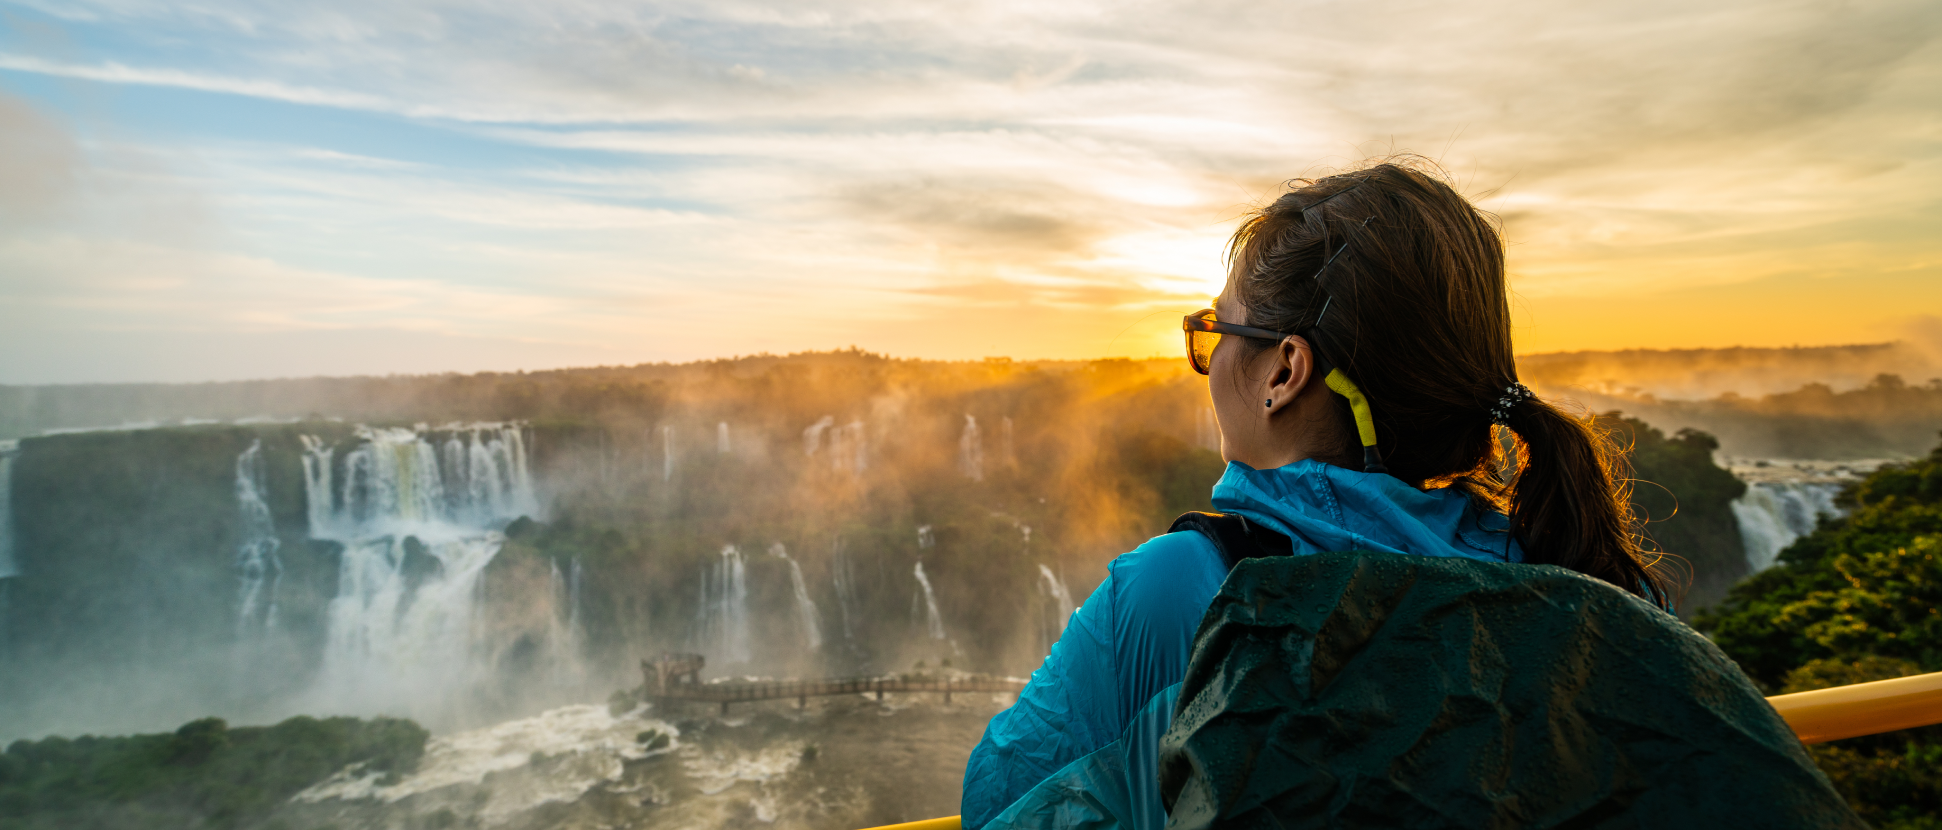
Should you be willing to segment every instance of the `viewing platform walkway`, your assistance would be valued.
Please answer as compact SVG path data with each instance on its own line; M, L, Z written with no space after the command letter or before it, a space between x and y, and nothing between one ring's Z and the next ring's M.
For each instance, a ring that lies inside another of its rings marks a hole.
M854 694L873 694L880 701L885 693L941 692L947 704L954 693L997 692L1018 693L1025 685L1025 680L977 677L953 678L914 678L893 676L813 679L807 680L700 682L698 678L705 659L699 654L665 654L642 663L646 695L652 699L718 702L724 715L732 703L795 698L799 708L804 708L809 697Z

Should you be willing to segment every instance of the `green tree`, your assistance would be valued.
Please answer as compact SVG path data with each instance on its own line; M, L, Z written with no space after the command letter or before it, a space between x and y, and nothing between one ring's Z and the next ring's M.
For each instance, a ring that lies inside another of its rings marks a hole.
M1826 522L1783 552L1777 565L1734 586L1721 606L1701 613L1694 622L1758 682L1775 692L1794 692L1942 670L1942 538L1942 446L1925 458L1885 467L1843 491L1840 502L1851 511L1847 517ZM1821 768L1864 817L1882 827L1942 828L1937 816L1942 809L1942 726L1819 744L1811 748Z

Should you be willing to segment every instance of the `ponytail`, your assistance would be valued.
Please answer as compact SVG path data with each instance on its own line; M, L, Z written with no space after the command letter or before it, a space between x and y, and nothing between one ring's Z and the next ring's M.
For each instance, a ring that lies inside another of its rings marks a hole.
M1601 579L1670 610L1673 600L1666 575L1660 572L1658 560L1648 563L1630 503L1630 478L1624 459L1608 435L1595 429L1588 420L1575 419L1543 400L1528 398L1507 410L1505 424L1522 445L1514 477L1505 489L1512 534L1521 542L1526 562L1557 565Z

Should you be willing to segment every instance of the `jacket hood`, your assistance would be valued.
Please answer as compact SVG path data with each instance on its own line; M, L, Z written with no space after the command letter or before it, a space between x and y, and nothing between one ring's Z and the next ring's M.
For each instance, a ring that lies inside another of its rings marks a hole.
M1507 532L1508 520L1503 514L1476 506L1464 491L1454 488L1418 490L1390 475L1365 473L1306 459L1280 468L1259 470L1231 461L1211 494L1215 509L1239 514L1289 536L1297 554L1358 550L1521 563L1522 550Z

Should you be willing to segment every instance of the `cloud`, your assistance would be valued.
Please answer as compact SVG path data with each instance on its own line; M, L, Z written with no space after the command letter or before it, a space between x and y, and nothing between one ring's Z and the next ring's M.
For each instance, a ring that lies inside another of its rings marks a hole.
M638 323L706 311L751 321L777 350L844 345L860 321L896 352L961 357L985 352L988 328L1007 325L1007 302L1102 316L1097 330L1054 341L1041 320L1013 339L1022 355L1091 348L1158 307L1194 307L1219 285L1221 238L1250 204L1274 197L1281 182L1401 149L1429 153L1504 223L1518 293L1536 304L1828 275L1862 280L1936 261L1917 219L1937 213L1942 168L1931 90L1942 84L1942 6L1920 0L1838 4L1639 2L1332 3L700 2L207 2L190 7L151 0L75 0L56 15L82 45L57 54L0 33L0 86L27 75L220 96L217 120L130 139L205 196L224 232L177 248L262 263L252 280L323 283L375 317L456 335L615 343L649 357L746 351L749 344L688 322L661 322L665 344ZM60 163L18 168L73 192L78 175L94 215L131 201L91 182L144 180L126 153L76 175ZM351 325L350 314L276 308L305 292L242 292L209 308L254 307L253 325ZM254 100L297 106L331 130L264 138ZM129 233L98 217L69 230L110 250ZM525 317L496 310L505 297L534 311ZM493 299L439 304L438 292Z
M72 136L60 125L19 98L0 92L0 221L21 222L46 215L68 199L74 186L75 170L81 163L80 153Z

